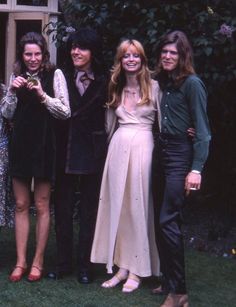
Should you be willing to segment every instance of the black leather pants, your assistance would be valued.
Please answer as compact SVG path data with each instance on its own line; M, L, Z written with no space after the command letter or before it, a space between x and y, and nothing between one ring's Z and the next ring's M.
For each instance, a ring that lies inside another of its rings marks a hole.
M160 257L161 267L164 283L163 287L169 292L179 294L186 294L185 273L184 250L183 238L181 230L182 212L185 200L185 189L184 191L185 178L188 173L191 166L192 156L192 141L187 137L173 137L166 135L161 135L156 143L153 154L153 192L156 215L156 239Z

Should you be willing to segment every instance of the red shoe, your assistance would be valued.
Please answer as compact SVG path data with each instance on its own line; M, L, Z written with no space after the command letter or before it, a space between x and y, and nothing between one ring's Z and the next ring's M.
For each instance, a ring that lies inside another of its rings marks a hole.
M38 270L39 274L36 275L31 273L31 271L27 278L28 281L31 282L35 282L41 280L41 279L43 275L43 269L38 267L34 265L32 265L31 270L32 272L32 268L34 268Z
M16 282L20 281L25 274L27 270L27 267L25 268L21 266L17 265L16 265L13 270L13 271L9 277L9 280L12 282ZM19 269L20 273L18 274L14 274L12 273L16 270L14 269Z

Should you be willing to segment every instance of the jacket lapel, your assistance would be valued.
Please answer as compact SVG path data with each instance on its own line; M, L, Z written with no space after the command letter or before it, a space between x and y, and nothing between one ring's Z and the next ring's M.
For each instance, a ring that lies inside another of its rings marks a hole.
M91 82L84 94L82 97L78 92L79 98L79 100L77 105L77 109L73 112L72 116L76 116L76 115L85 111L91 107L97 99L98 95L102 92L100 89L101 86L104 86L104 78L101 76L92 81Z

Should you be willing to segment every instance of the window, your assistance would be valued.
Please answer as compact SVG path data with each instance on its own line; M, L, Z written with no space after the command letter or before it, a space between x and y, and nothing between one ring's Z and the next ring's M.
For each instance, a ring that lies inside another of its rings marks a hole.
M16 23L16 42L18 43L23 35L27 33L28 32L35 32L42 33L42 21L40 20L17 20Z
M44 26L51 21L56 23L58 12L58 0L0 0L0 72L0 81L4 81L5 84L8 84L12 70L12 65L15 60L16 52L20 38L27 32L33 31L41 33ZM52 62L56 63L57 50L55 44L50 43L48 46ZM47 36L45 38L51 42Z
M48 0L17 0L17 5L22 5L37 6L48 6Z

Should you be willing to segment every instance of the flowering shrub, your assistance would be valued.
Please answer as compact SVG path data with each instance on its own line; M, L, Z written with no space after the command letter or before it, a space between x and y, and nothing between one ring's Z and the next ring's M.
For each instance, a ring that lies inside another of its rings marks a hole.
M229 38L233 37L232 36L232 34L235 29L233 27L229 26L224 23L225 24L222 24L220 28L219 33Z

